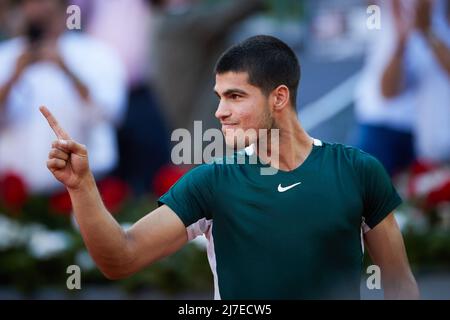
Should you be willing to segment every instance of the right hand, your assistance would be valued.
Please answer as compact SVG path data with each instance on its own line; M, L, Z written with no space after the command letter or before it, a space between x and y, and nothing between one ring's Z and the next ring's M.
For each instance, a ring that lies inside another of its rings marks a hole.
M48 122L58 139L52 143L52 148L49 153L49 159L47 162L47 168L51 171L55 178L66 186L66 188L74 190L80 187L83 181L92 177L89 167L87 150L85 146L74 141L70 137L60 126L55 118L46 107L42 106L40 110Z

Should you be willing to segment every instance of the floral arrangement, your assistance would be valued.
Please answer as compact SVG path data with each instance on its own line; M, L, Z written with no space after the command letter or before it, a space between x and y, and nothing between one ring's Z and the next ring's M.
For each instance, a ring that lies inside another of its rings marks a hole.
M43 287L66 289L67 267L74 264L79 265L82 271L83 285L96 284L106 285L110 283L98 270L86 250L73 215L70 197L67 191L61 189L51 194L41 195L31 194L21 176L12 172L0 176L0 284L11 287L25 294L31 294ZM144 288L151 288L170 294L189 289L205 290L210 288L212 282L204 248L200 245L192 243L178 253L159 262L129 278L114 282L129 293ZM156 197L166 192L187 170L168 165L161 168L153 182L153 193L139 198L134 197L131 188L121 179L110 176L98 181L98 188L105 205L121 225L126 228L156 207Z
M404 237L410 263L417 269L442 269L447 270L450 266L450 166L446 164L439 164L422 161L417 161L407 170L394 180L404 199L404 204L399 208L397 217Z
M86 250L74 218L69 194L64 189L48 195L36 195L30 194L22 178L18 175L11 172L0 177L0 283L4 286L9 286L26 293L48 286L65 289L67 276L66 270L69 265L76 264L80 266L83 273L83 285L98 284L105 285L110 283L98 270ZM399 208L397 217L404 236L409 258L413 267L420 268L428 266L450 268L450 167L421 162L417 162L408 170L394 180L404 199L404 204ZM204 242L193 242L176 254L161 261L127 279L116 282L127 292L135 292L140 289L150 288L171 294L177 294L184 290L211 291L212 279L204 249ZM139 198L134 197L131 188L123 181L115 177L107 177L98 182L98 187L105 205L121 225L126 228L156 207L156 198L167 191L187 170L167 164L156 174L152 185L153 193Z
M417 162L412 165L409 174L409 178L407 184L406 196L408 201L426 217L428 228L432 228L450 232L450 166L446 165L439 165L428 162Z

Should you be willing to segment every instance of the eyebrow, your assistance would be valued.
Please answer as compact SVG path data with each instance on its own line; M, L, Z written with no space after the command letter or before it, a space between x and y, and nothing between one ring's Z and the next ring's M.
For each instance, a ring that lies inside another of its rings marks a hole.
M225 96L229 96L233 94L238 94L243 95L245 96L249 94L245 91L237 88L232 88L227 90L222 94ZM215 94L219 97L220 97L220 94L215 90L214 89Z

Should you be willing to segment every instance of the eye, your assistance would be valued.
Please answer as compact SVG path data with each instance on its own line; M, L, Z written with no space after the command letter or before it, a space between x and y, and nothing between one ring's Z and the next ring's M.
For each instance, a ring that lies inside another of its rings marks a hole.
M229 97L233 100L236 100L240 98L241 98L241 96L237 94L233 94Z

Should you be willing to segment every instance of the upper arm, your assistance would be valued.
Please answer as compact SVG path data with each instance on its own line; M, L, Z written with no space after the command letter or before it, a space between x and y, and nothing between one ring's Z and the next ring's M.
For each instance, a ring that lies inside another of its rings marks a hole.
M213 166L208 165L202 165L188 172L173 185L168 192L158 200L159 207L145 216L137 222L126 232L127 238L127 263L124 269L123 273L128 275L134 273L150 263L169 255L180 249L188 240L187 227L204 218L211 219L212 196L211 179Z
M361 188L361 195L363 203L363 214L364 222L369 229L373 229L391 213L396 208L400 205L402 201L395 188L390 177L381 163L374 157L364 152L360 151L357 153L356 170Z
M366 245L369 253L374 263L381 266L391 269L402 270L409 268L402 236L393 214L391 213L375 227L364 234Z
M181 220L174 211L166 205L163 205L148 214L138 221L126 232L128 241L128 247L130 254L130 260L126 269L128 274L131 274L154 262L175 252L181 248L188 240L186 228Z
M402 235L394 217L393 213L391 213L372 229L364 234L366 246L374 264L380 268L386 296L391 298L399 296L389 296L389 292L395 292L400 295L400 289L410 297L416 297L418 294L414 278L410 268Z
M401 203L401 199L395 189L389 176L381 163L376 158L360 151L356 164L356 168L361 185L363 205L364 207L363 214L364 222L363 226L366 230L364 236L367 249L374 263L380 268L382 281L386 298L418 298L418 293L417 286L409 266L402 235L393 214L393 210Z

